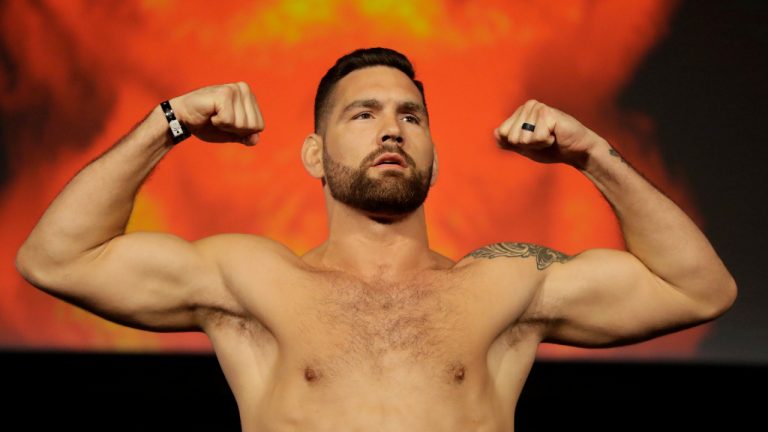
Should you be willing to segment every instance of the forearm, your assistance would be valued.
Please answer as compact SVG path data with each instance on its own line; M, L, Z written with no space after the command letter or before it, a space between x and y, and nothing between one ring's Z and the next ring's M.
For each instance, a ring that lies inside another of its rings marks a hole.
M168 133L168 124L161 109L157 106L139 125L104 154L81 170L64 188L49 206L19 251L17 262L25 268L43 271L47 268L67 264L89 250L115 237L124 233L139 188L155 166L172 146Z
M627 249L655 274L670 284L697 298L707 300L721 295L734 284L730 275L710 243L693 221L673 202L636 172L605 140L600 140L590 152L582 171L593 182L612 205L620 223ZM714 291L713 287L722 287Z

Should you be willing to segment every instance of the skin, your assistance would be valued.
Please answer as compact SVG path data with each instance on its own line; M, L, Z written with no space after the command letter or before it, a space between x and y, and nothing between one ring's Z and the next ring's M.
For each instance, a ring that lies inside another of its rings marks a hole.
M481 247L456 263L429 248L423 206L409 214L365 213L336 201L324 185L330 231L327 241L300 257L275 241L248 234L222 234L190 242L166 233L123 233L137 190L156 163L171 149L166 120L157 108L115 147L79 172L49 207L16 256L17 270L36 287L116 322L153 331L203 330L209 337L237 401L244 431L322 430L447 431L512 431L518 398L542 341L585 347L612 346L636 342L715 319L729 308L736 297L736 284L703 234L676 205L640 177L606 141L566 114L536 101L527 101L494 131L500 147L544 163L566 163L583 172L610 201L621 224L628 250L588 250L572 257L535 244L503 243ZM434 183L438 169L427 118L405 105L421 101L418 90L403 73L389 67L372 67L353 72L338 82L324 129L306 137L301 158L310 176L324 177L323 150L337 162L352 168L380 146L398 145L412 157L415 167L371 166L366 171L373 178L392 182L391 169L406 177L432 165ZM203 88L171 100L177 115L201 140L254 145L265 125L255 99L245 83ZM359 104L348 111L343 109L358 100L377 100L376 104ZM523 121L537 125L533 132L521 130Z

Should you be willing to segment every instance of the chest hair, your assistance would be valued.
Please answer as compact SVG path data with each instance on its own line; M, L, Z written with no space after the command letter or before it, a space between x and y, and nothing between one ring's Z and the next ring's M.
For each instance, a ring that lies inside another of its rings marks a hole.
M453 288L444 278L426 278L395 282L380 280L373 282L364 282L350 277L332 277L313 296L312 320L318 324L308 331L323 332L322 339L331 342L334 349L345 354L346 359L380 358L389 354L404 355L415 360L442 357L450 352L450 346L456 336L458 311Z

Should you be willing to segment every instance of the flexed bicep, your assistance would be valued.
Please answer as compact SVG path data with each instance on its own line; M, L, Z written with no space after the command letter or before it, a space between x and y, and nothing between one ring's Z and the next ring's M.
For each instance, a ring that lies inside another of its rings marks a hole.
M583 347L602 347L623 345L638 342L700 324L712 318L712 311L708 311L706 304L689 296L650 271L641 261L631 254L623 251L603 249L591 249L575 256L562 265L549 268L537 295L536 310L531 312L547 322L543 341Z
M114 322L142 329L158 331L183 331L200 329L197 312L204 308L231 308L235 303L226 289L222 273L216 261L215 254L225 240L219 236L209 237L192 243L171 234L137 232L117 237L83 254L79 259L51 274L32 282L44 290Z

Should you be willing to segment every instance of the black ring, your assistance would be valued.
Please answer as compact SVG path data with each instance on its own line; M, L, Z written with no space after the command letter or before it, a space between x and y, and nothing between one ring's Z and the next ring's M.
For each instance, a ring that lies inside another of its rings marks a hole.
M535 130L535 125L530 123L523 123L522 125L522 129L525 130L532 132Z

